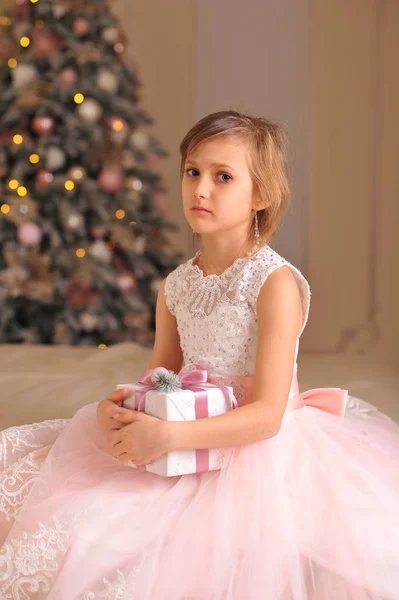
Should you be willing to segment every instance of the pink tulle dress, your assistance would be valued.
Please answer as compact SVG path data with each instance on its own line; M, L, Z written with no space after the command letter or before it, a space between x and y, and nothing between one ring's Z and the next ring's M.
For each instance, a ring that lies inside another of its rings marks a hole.
M102 600L399 600L399 426L369 403L346 395L345 391L327 388L298 393L295 361L291 391L281 429L273 438L234 449L222 470L166 478L119 464L108 450L105 437L96 421L96 403L82 407L70 420L48 421L7 429L0 434L1 479L0 484L0 599ZM166 294L168 309L176 317L185 361L206 367L213 381L232 383L238 402L249 402L254 371L257 337L256 299L269 273L285 265L292 270L301 293L304 328L308 317L310 293L307 281L299 271L268 246L263 246L254 256L238 259L221 275L204 276L191 258L167 277Z

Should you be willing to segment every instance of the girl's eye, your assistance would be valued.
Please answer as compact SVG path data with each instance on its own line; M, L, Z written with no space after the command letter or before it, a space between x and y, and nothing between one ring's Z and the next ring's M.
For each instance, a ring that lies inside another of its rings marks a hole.
M197 169L191 168L187 169L184 171L190 175L190 176L194 176L190 174L190 171L196 171L198 173Z
M226 182L227 182L232 179L230 175L226 173L222 173L218 176L225 176L229 179L224 179L221 181Z
M191 177L195 177L198 176L198 169L193 168L189 168L184 171ZM230 181L232 178L229 174L225 173L221 173L217 176L219 177L223 177L223 179L221 181L224 183Z

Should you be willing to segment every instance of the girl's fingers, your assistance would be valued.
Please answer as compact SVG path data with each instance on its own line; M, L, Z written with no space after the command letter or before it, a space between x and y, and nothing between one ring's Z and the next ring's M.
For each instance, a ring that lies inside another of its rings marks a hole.
M122 388L124 389L118 389L111 392L107 397L108 400L116 404L124 402L122 401L127 398L129 394L129 390L126 388Z
M113 414L113 419L120 422L125 423L131 423L137 420L137 415L136 411L131 410L127 412L121 412Z
M111 403L107 406L106 411L109 416L112 416L119 413L124 413L122 412L127 411L130 409L125 409L122 407Z

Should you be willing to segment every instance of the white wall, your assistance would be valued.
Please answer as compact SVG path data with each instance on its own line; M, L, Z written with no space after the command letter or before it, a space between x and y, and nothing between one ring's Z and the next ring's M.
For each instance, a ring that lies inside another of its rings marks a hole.
M309 25L308 0L251 0L244 2L240 0L197 0L195 4L195 78L194 115L196 120L213 111L232 108L281 122L286 126L291 143L292 185L293 196L291 209L273 242L276 249L306 272L307 240L307 215L310 190L311 152L311 101L312 97L309 68Z

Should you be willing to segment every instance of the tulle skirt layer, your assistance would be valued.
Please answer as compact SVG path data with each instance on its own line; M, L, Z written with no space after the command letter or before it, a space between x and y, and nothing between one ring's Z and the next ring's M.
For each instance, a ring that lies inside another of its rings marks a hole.
M94 600L99 599L188 600L397 600L399 591L399 427L372 406L354 399L344 419L308 406L285 415L279 434L271 439L235 449L226 467L221 471L167 478L120 465L109 453L105 437L96 422L96 403L82 407L71 420L58 420L12 428L1 432L0 537L3 544L0 556L0 599Z

